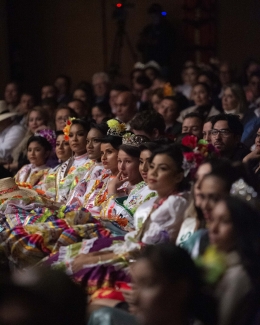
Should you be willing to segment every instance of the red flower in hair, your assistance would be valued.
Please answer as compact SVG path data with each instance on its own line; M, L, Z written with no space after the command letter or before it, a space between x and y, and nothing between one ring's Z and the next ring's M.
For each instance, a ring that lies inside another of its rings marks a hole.
M195 149L197 145L198 139L196 136L192 135L189 135L185 136L182 140L182 145L186 146L192 149Z
M185 158L186 158L187 162L192 162L194 160L195 156L194 152L186 152L184 153L183 154Z

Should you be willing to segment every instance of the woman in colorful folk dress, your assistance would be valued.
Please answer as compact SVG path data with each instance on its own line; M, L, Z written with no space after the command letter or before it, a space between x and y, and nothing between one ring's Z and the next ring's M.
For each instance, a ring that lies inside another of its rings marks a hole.
M84 196L90 191L96 180L101 174L104 168L104 167L101 161L101 139L105 137L108 131L108 127L107 123L103 123L99 124L91 124L90 129L87 136L87 151L89 159L96 161L93 165L86 173L80 182L76 186L74 190L71 193L65 205L72 205L78 208L83 206Z
M153 151L159 147L157 143L147 142L139 146L140 153L139 164L139 171L143 179L143 180L135 185L129 194L129 196L117 197L117 193L111 195L101 212L102 218L106 218L110 219L117 218L125 219L132 222L134 213L141 204L158 195L156 191L150 190L147 184L147 174L149 166L149 160L151 156ZM114 188L114 183L111 188L109 185L109 190L112 192L116 192ZM140 137L136 136L137 140L139 140L135 142L140 143Z
M54 146L55 146L56 138L55 132L51 130L41 130L36 132L34 136L30 137L27 144L27 157L30 162L30 164L23 166L14 177L16 182L22 186L27 186L33 187L39 183L42 179L47 169L50 169L45 165Z
M86 147L87 141L87 136L89 129L88 123L84 120L72 118L68 120L66 126L63 131L65 136L64 139L69 142L70 147L74 155L63 164L55 175L50 174L46 180L48 183L48 178L55 179L56 184L55 188L49 188L48 191L49 193L53 193L53 200L61 203L65 203L70 193L85 174L92 166L94 163L94 161L88 158Z
M178 145L171 145L154 151L150 160L150 166L147 177L150 190L157 191L158 196L142 204L136 211L134 215L134 222L135 230L127 234L123 241L121 237L101 239L94 239L85 243L77 256L70 251L65 253L60 251L60 256L69 273L72 273L76 281L88 283L89 293L93 293L98 287L113 286L114 284L112 279L125 279L129 280L127 261L132 258L132 252L140 251L139 250L143 244L156 244L176 239L183 217L184 212L187 206L187 200L182 192L183 178L183 168L182 170L183 157L181 149ZM60 265L61 259L58 262Z

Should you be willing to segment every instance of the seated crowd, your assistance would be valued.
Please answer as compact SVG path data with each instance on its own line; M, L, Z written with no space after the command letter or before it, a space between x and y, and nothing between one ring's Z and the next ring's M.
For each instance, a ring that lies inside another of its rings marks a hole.
M183 84L174 87L160 75L159 64L136 65L131 74L131 87L121 84L111 84L108 75L103 72L94 74L91 83L82 80L71 94L71 79L65 75L58 76L54 83L42 86L39 103L30 92L21 92L19 84L13 82L7 83L0 108L0 324L87 324L143 324L147 325L178 324L254 325L260 323L260 215L259 211L260 149L260 65L252 60L247 66L243 83L234 82L232 71L228 63L198 67L188 61L182 72Z

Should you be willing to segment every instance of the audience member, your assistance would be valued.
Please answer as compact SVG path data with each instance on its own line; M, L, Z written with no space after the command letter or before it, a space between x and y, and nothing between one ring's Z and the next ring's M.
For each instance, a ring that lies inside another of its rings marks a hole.
M188 133L193 135L200 139L202 136L203 120L201 116L197 113L193 112L195 113L190 113L185 116L183 121L182 128L182 133Z
M76 112L69 107L65 105L60 106L62 107L58 107L54 114L55 128L56 131L62 131L63 129L66 125L66 121L67 121L69 117L77 117L77 116Z
M115 114L118 119L126 124L128 129L130 127L129 123L131 120L135 115L137 111L136 102L136 100L133 94L129 91L125 91L120 93L117 97L115 101L116 110L116 114Z
M27 120L27 116L29 111L33 108L35 104L35 100L32 94L28 93L22 93L20 100L20 102L16 109L19 116L18 118L21 125L26 128Z
M148 110L146 111L140 112L136 114L130 122L131 131L135 134L137 135L141 135L145 136L151 140L155 140L163 136L164 135L165 127L165 123L163 118L162 115L157 112L153 110Z
M162 88L157 88L153 90L152 89L150 96L150 100L152 108L156 111L158 111L161 102L164 97L164 89Z
M95 99L95 103L103 102L107 102L108 101L109 89L109 82L110 84L109 76L104 72L96 72L92 77L92 83L94 91Z
M208 85L204 83L198 83L193 87L192 92L192 98L195 104L195 106L187 107L189 108L182 110L178 119L179 122L183 122L183 119L185 115L192 112L196 112L203 116L205 118L218 114L219 114L219 112L213 105L212 107L211 98L211 91Z
M241 86L237 84L228 84L223 88L222 105L222 106L224 113L229 114L234 114L239 115L241 119L242 118L246 112L248 107L248 105L246 99L245 94Z
M66 105L70 108L76 113L79 118L82 118L87 117L88 113L88 112L87 108L85 104L82 100L78 99L75 99L71 101Z
M204 122L203 126L202 135L203 139L205 140L209 143L211 143L211 135L212 125L212 121L211 123L213 117L208 117Z
M102 102L97 104L93 107L92 108L91 113L92 117L95 121L98 124L102 123L106 118L107 120L110 119L112 116L112 114L110 106L105 102Z
M12 81L6 85L4 93L4 99L8 107L8 110L12 112L14 111L19 103L20 99L20 87L18 83L13 81Z
M41 90L41 99L43 100L47 98L51 98L56 100L57 98L57 90L55 86L51 85L44 85Z
M112 86L109 93L109 104L111 108L113 114L116 114L116 109L115 102L117 97L121 92L126 91L130 91L130 89L126 86L123 84L117 84L113 86Z
M54 86L56 87L57 91L57 102L59 103L63 103L67 104L71 98L70 97L71 78L69 76L61 74L62 75L57 76L57 77L54 82Z
M174 136L176 136L181 133L182 127L181 122L180 124L177 120L178 115L179 117L179 104L177 98L173 96L168 96L163 98L159 106L158 111L163 117L166 125L165 132L166 134L170 134Z
M243 133L243 126L238 116L230 114L219 114L212 118L211 141L215 148L220 151L221 157L225 157L233 161L241 161L250 151L246 146L241 143L241 137Z
M18 114L16 113L11 113L9 111L5 112L0 113L0 159L2 164L10 161L12 151L19 143L23 137L26 131L21 125L16 123L13 119Z

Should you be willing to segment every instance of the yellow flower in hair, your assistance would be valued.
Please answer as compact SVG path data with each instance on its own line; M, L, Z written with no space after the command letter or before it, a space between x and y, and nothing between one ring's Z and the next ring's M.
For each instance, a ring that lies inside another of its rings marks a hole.
M73 120L77 118L74 117L72 118L68 117L70 118L66 121L66 126L64 127L63 132L65 136L64 137L65 141L68 141L69 139L69 134L72 123Z
M120 134L126 131L126 125L124 123L120 123L119 121L115 119L112 119L107 121L107 124L109 128L108 134L112 135L116 135L120 136Z
M108 120L107 123L108 127L112 129L113 129L117 128L120 124L118 120L112 119L110 120Z

